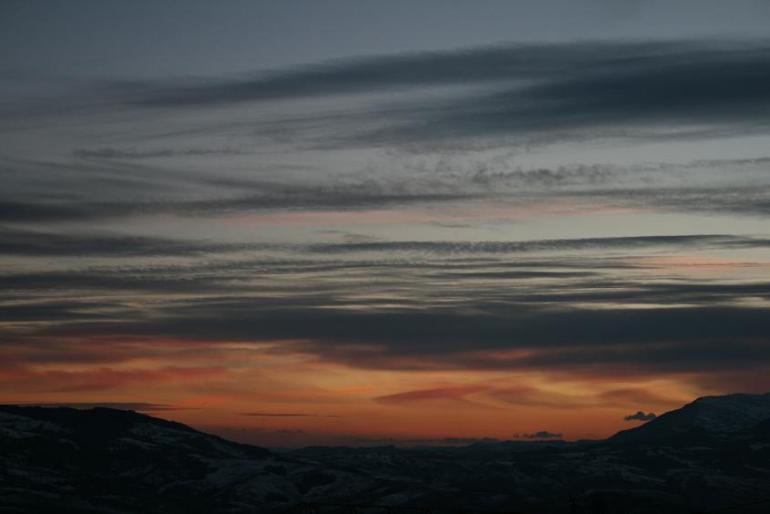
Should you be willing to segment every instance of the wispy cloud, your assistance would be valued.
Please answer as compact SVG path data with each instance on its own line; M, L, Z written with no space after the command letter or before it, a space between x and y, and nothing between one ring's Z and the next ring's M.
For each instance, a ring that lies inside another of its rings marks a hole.
M127 256L191 255L242 250L257 245L233 244L217 244L161 238L107 234L59 233L30 230L0 226L0 252L6 255L59 256Z
M415 390L378 397L375 401L388 404L389 403L393 404L441 400L464 400L466 396L486 390L487 387L479 385L469 385L465 386L457 386Z
M348 423L355 405L373 413L416 412L453 407L514 413L540 408L566 419L579 409L602 408L613 424L638 408L666 409L686 393L662 394L671 382L686 390L766 387L770 352L769 236L762 221L770 209L766 149L770 95L770 42L713 40L650 42L617 41L500 46L340 60L250 76L72 83L61 102L20 103L0 129L5 151L0 160L0 390L23 399L137 399L114 406L162 409L134 393L149 385L169 394L157 397L170 406L214 403L243 425L288 425ZM560 434L522 424L520 438L549 439ZM350 394L336 384L373 383ZM472 439L447 432L451 444ZM365 372L378 380L353 380Z
M303 413L286 413L264 412L246 412L241 414L244 416L253 417L268 417L283 418L306 417L328 417L335 418L340 416L332 414L325 414Z
M706 245L735 244L751 244L751 238L744 239L729 235L711 234L702 235L685 235L622 237L560 239L547 240L470 242L414 241L382 241L356 242L337 244L321 244L312 249L321 253L374 252L410 252L455 253L517 253L532 252L623 248L627 249L648 247ZM756 245L764 241L755 241Z
M126 159L150 159L154 158L183 157L219 156L224 155L241 155L246 152L233 148L193 148L185 149L167 148L143 149L131 148L127 149L107 147L101 147L99 148L84 148L73 150L72 155L77 158L88 159L115 159L119 160Z
M46 407L66 407L78 409L107 408L123 410L131 410L141 412L159 412L179 410L185 408L166 404L162 404L141 402L30 402L17 405L24 405Z
M450 100L420 104L413 101L408 109L390 111L389 127L359 134L358 139L369 143L429 141L437 139L580 130L598 130L610 126L649 128L656 124L685 126L698 124L741 125L745 128L763 124L765 110L770 103L766 42L744 42L675 41L669 42L599 42L541 45L502 46L451 52L400 55L344 61L248 79L204 83L148 85L133 92L130 103L150 107L171 107L212 106L303 97L313 97L431 86L485 86L467 91Z

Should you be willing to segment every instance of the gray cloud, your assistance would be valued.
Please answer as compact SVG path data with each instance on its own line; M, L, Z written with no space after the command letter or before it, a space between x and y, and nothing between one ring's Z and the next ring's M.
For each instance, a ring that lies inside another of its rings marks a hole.
M196 241L136 236L101 234L70 234L36 231L0 226L0 254L9 255L50 256L80 256L84 255L101 256L142 256L197 255L206 253L234 251L257 247L259 245L235 244L220 244Z
M381 191L353 186L312 187L288 185L262 186L252 184L240 187L260 190L258 194L221 195L211 194L212 198L203 200L177 200L155 201L140 199L134 202L118 201L108 201L97 203L89 201L43 201L36 199L22 202L0 200L0 222L8 223L31 222L46 222L50 223L80 221L93 221L134 216L169 214L192 216L203 216L237 214L252 211L291 210L354 210L375 207L396 207L403 205L452 201L477 198L479 194L461 193L436 193Z
M418 311L357 309L316 308L323 295L313 298L294 297L283 302L272 298L208 299L175 302L159 310L162 316L140 317L125 312L104 322L91 316L86 320L68 319L69 323L39 328L35 337L81 337L108 332L117 336L148 337L172 337L195 341L287 341L275 350L298 351L317 355L321 358L365 368L524 369L561 369L632 368L641 371L673 372L733 369L743 366L754 367L770 358L770 348L764 342L770 323L766 308L708 307L639 309L625 308L604 309L548 308L534 304L484 304L466 301L462 310L435 307ZM485 351L532 350L525 355L485 356Z
M626 421L638 421L645 422L653 420L658 416L652 412L646 413L642 411L637 411L636 413L629 415L625 416L624 419Z
M563 433L556 433L545 430L535 432L531 433L525 433L515 434L513 438L517 439L521 438L526 439L531 439L535 440L537 439L546 440L555 439L559 439L563 437Z
M452 52L440 52L348 60L286 72L279 72L269 76L206 84L150 85L135 87L132 100L137 104L158 107L217 104L373 91L392 88L477 83L552 77L570 70L576 71L583 66L604 67L634 47L643 52L666 50L666 45L652 44L641 44L617 47L611 45L590 43L568 45L538 45L511 47L494 47Z
M234 148L199 148L177 149L168 148L154 149L147 149L143 150L134 148L126 149L107 147L99 148L85 148L77 149L72 152L73 156L77 158L88 159L142 159L161 158L185 156L190 157L210 156L233 155L240 155L246 153L242 151Z
M523 243L513 251L555 250L557 254L544 259L534 254L512 259L500 252L470 260L442 245L425 259L383 259L380 252L371 260L318 256L316 247L303 257L303 246L284 248L293 258L264 255L233 261L198 262L190 265L126 266L30 273L7 273L0 278L0 318L6 323L0 334L0 348L27 343L46 349L60 340L88 340L93 337L173 339L208 345L219 341L270 342L270 351L303 353L360 368L389 369L565 370L598 373L723 373L761 369L770 357L770 347L765 343L770 324L767 308L748 306L770 298L770 284L760 281L744 282L671 279L646 274L643 263L627 264L622 256L596 258L606 248L639 250L753 244L758 240L716 235L654 238L625 238ZM78 349L73 347L66 355L67 362L78 362ZM38 358L63 359L59 352L44 352ZM593 251L583 257L566 251L585 248ZM94 300L87 300L79 291L94 289Z
M586 250L594 249L623 248L627 249L662 246L680 246L736 244L750 244L765 241L720 234L707 234L703 235L687 235L587 238L540 240L534 240L513 242L499 241L480 242L404 241L391 242L385 241L358 242L335 244L321 244L310 248L320 253L388 252L396 251L403 252L464 253L513 253L547 251Z
M739 48L692 53L673 52L664 56L631 54L611 69L583 70L576 74L565 73L562 78L545 83L474 99L465 106L455 106L428 122L425 128L432 133L438 131L451 135L467 135L592 127L620 124L681 123L765 123L770 106L770 63L765 49Z
M571 251L606 249L651 249L665 247L744 248L762 248L770 246L770 241L764 238L735 236L724 234L694 234L662 236L612 237L511 241L373 241L365 238L343 243L327 243L304 245L284 245L264 243L220 243L203 240L192 240L123 235L106 233L68 233L24 229L0 225L0 253L7 255L53 256L74 256L83 255L106 256L190 256L206 254L222 254L252 250L292 250L312 254L355 254L367 252L387 253L394 252L415 252L423 254L493 254ZM536 273L543 277L548 275L563 276L577 272L540 270L536 272L511 271L511 278L537 277Z
M120 361L130 368L154 360L211 359L229 376L232 352L261 352L366 370L537 372L540 376L662 378L710 389L760 387L770 375L770 281L766 280L768 239L761 221L770 213L769 157L755 157L767 135L770 118L770 40L714 40L573 42L511 45L345 59L258 74L204 78L154 79L125 72L108 81L41 76L33 81L10 79L7 121L0 121L0 263L0 364L11 390L18 375L35 391L37 370L100 369ZM380 402L461 401L468 391L431 384L372 400ZM549 407L576 399L522 394L513 388L487 400ZM667 403L619 388L600 401L621 409ZM252 419L328 417L330 413L241 412ZM74 380L72 387L95 391L118 382ZM149 410L174 406L118 402L102 405ZM519 436L536 439L560 436L545 430ZM635 422L652 414L641 412L627 416Z
M551 168L522 168L510 159L484 159L427 165L423 163L402 162L393 169L366 169L345 175L316 170L313 176L302 178L283 176L279 165L271 177L200 173L135 164L138 157L111 151L105 157L69 162L10 161L0 173L9 186L6 195L0 193L0 223L65 223L164 215L189 216L220 216L249 212L390 209L405 205L440 204L482 200L526 208L557 199L567 205L591 203L608 207L664 208L683 211L712 212L761 215L770 210L770 195L754 181L741 177L738 171L766 167L766 159L740 159L717 161L697 161L679 166L663 163L641 166L621 166L604 164L559 166ZM712 174L728 168L735 171L736 179L728 186L722 183L710 183L701 171L706 170ZM703 185L697 188L690 184L697 178ZM681 182L686 175L690 183Z
M571 192L569 196L586 198L613 203L617 205L632 206L643 208L651 205L684 212L743 214L764 216L770 213L770 194L765 187L750 186L733 185L669 188L625 188L612 190L608 189L598 189L588 192Z
M633 71L686 63L700 64L735 59L738 53L753 49L750 45L731 43L711 43L703 41L681 42L592 42L561 44L501 46L455 51L424 53L344 60L251 79L240 79L228 82L170 85L154 88L140 86L136 88L136 103L159 106L215 104L235 102L268 100L378 90L391 88L510 81L537 80L578 77L609 71Z
M142 88L131 97L135 104L157 107L202 106L336 94L380 91L398 88L445 85L484 85L484 91L466 92L451 100L421 103L415 97L410 107L377 113L390 126L358 133L355 138L368 144L425 141L438 139L579 130L586 128L595 130L610 126L647 127L657 124L732 124L765 127L770 105L770 66L766 42L732 42L682 41L678 42L617 43L603 42L483 48L463 51L407 55L345 61L256 78L209 84L185 84Z

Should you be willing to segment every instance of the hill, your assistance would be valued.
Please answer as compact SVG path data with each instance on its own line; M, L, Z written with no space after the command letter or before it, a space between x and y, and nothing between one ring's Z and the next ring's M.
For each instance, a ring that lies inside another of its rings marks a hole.
M344 496L339 492L355 482L350 473L279 455L265 449L233 442L195 430L187 426L134 412L105 408L88 409L28 407L7 405L0 408L0 512L186 513L251 512L258 506L261 513L281 508L298 498Z
M392 506L407 514L429 508L437 513L469 510L477 512L576 513L657 513L705 512L727 508L746 513L768 512L770 479L770 395L731 395L701 398L635 429L623 431L605 441L525 443L491 441L463 447L373 448L319 447L280 452L232 442L177 423L129 411L101 408L87 410L0 405L0 513L210 513L288 513L307 502L317 505L319 514L345 511L328 504ZM373 514L385 513L384 509L367 510Z
M610 441L628 443L672 443L689 444L700 443L713 439L733 440L751 436L754 429L759 423L770 418L770 393L766 394L736 394L702 397L678 409L666 413L647 423L636 428L620 432L611 438Z

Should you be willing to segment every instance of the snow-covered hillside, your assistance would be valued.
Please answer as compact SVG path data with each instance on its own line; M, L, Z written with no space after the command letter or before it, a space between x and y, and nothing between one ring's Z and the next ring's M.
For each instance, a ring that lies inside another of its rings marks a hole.
M733 395L703 398L637 428L620 433L606 441L525 443L507 442L448 448L400 448L392 446L373 448L318 447L283 453L231 442L176 423L132 412L103 408L83 409L0 406L0 512L185 513L290 513L303 503L396 506L417 512L422 508L450 512L464 509L487 512L567 513L656 513L703 512L727 506L746 513L770 511L770 503L758 503L770 489L770 395ZM339 512L338 508L328 505L317 510L321 514Z
M711 396L699 398L693 402L673 411L666 413L640 427L621 432L611 439L617 442L636 442L636 443L677 440L684 443L709 438L735 439L747 435L760 422L770 418L770 393L766 394L734 394L722 396Z

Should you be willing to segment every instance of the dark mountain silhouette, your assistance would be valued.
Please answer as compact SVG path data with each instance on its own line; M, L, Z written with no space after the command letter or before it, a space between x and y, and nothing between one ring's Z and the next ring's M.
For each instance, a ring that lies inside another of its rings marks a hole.
M190 513L230 512L269 512L274 508L284 508L298 498L335 495L349 473L278 455L265 449L233 442L195 430L185 425L133 412L106 408L83 410L63 407L53 408L18 406L0 406L0 512Z
M749 433L762 421L770 418L770 393L766 394L734 394L723 396L712 396L699 398L691 403L673 411L668 412L641 426L620 432L611 438L610 441L629 443L671 443L678 442L686 444L712 439L734 439Z
M319 514L346 511L338 505L374 505L395 507L416 514L422 507L445 512L476 511L538 513L689 513L713 511L755 513L770 511L770 461L770 395L734 395L702 398L634 429L623 431L605 441L564 442L492 441L462 447L404 448L389 446L370 448L318 447L279 452L232 442L179 424L130 411L100 408L86 410L0 405L0 512L183 513L258 513L301 512L300 505L315 505ZM385 509L365 511L384 514Z

